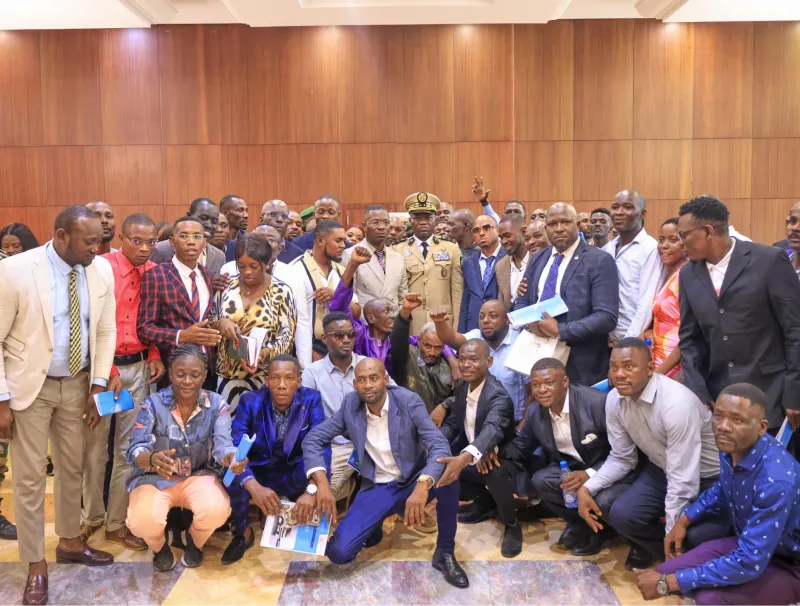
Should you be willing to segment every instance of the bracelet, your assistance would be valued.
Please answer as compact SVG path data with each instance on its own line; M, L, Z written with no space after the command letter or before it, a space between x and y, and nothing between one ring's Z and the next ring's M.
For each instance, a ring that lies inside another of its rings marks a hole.
M154 452L151 452L149 456L149 468L154 468L153 462L153 458Z

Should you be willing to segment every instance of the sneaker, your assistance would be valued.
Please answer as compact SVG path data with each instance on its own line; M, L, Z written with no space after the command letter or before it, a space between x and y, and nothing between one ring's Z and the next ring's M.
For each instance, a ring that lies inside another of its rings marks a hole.
M173 569L175 567L176 563L175 559L170 547L169 543L166 542L159 552L155 553L153 557L153 566L156 571L162 572L166 572Z
M186 548L180 562L187 568L196 568L203 564L204 560L203 551L194 544L191 534L187 532L186 535Z

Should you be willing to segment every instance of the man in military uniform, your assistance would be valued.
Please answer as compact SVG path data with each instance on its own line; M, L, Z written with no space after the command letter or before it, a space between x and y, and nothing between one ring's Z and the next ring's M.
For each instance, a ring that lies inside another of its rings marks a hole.
M436 213L440 206L440 201L435 195L421 191L407 197L404 204L406 210L409 214L413 233L412 237L395 245L394 249L403 256L408 277L408 292L419 293L422 297L422 306L413 311L411 325L411 335L418 335L423 325L429 321L428 311L444 305L454 322L458 321L463 289L463 277L461 265L461 253L457 244L441 240L433 234Z

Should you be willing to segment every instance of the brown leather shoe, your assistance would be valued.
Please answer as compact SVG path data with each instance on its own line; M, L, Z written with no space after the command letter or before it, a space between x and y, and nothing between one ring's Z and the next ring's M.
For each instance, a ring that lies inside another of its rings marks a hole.
M83 523L82 522L80 532L80 537L81 541L85 544L88 540L102 525L93 526Z
M83 564L89 566L105 566L113 563L113 557L110 553L94 549L84 544L83 550L79 552L69 551L65 550L60 547L56 548L56 561L59 563L74 563Z
M143 551L147 549L146 543L140 538L132 534L126 526L122 526L117 530L112 532L108 531L105 532L105 538L108 542L120 544L130 551Z
M39 605L46 604L48 600L48 577L41 575L32 576L28 577L22 600L22 604L31 605Z

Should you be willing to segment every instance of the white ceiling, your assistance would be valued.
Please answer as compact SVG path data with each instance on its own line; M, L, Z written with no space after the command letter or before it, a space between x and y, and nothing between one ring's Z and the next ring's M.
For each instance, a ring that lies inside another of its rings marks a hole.
M585 19L653 17L669 21L707 21L800 20L800 0L0 0L0 29L118 28L145 27L157 24L214 23L241 23L256 27L283 26L419 24L442 23L543 23L557 19Z

